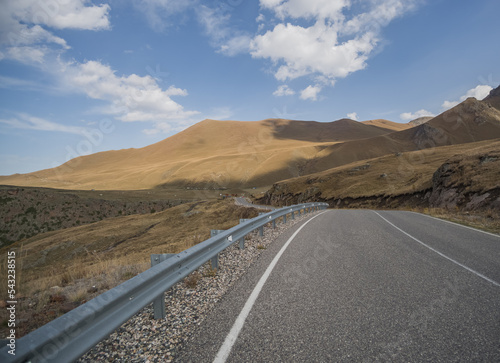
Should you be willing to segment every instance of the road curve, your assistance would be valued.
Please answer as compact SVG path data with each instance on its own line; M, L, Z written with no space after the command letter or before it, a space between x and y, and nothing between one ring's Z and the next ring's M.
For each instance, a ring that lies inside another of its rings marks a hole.
M178 361L212 362L216 361L239 362L377 362L400 361L465 362L475 361L500 362L500 237L411 212L353 210L329 210L289 229L270 247L215 308L180 355ZM239 324L241 328L234 335L234 327Z
M235 202L236 204L241 206L255 208L267 210L274 210L277 208L276 207L265 205L257 205L250 202L247 198L241 197L235 197Z

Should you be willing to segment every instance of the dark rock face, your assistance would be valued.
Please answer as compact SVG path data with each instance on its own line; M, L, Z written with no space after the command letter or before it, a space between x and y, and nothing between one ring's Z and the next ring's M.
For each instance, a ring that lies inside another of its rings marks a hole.
M429 198L429 206L447 209L459 209L465 211L470 211L490 209L500 210L500 151L495 151L485 154L466 156L457 155L440 166L433 176L432 183L432 192Z

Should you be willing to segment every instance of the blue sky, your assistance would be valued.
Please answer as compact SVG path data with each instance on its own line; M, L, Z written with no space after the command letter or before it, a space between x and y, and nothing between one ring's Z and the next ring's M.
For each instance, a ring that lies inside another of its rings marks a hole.
M359 120L383 118L398 122L406 122L419 116L439 114L469 96L482 98L500 84L500 20L500 2L496 0L233 0L208 1L198 0L117 0L105 1L67 0L4 0L0 4L0 175L29 172L56 166L76 156L107 150L146 146L172 135L206 118L225 120L257 120L272 118L330 121L346 117Z

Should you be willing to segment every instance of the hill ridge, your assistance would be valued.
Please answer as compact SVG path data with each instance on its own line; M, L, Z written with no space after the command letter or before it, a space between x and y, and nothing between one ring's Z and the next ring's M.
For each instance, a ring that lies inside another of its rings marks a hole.
M158 187L182 187L195 186L201 188L248 188L272 185L276 181L329 169L343 165L388 154L491 139L500 137L500 112L488 102L470 98L426 123L413 127L396 125L388 120L373 120L362 122L346 119L329 122L304 121L281 119L266 119L258 121L222 121L206 119L166 139L139 149L126 149L102 152L74 159L56 168L31 173L0 177L0 184L48 187L68 189L146 189Z

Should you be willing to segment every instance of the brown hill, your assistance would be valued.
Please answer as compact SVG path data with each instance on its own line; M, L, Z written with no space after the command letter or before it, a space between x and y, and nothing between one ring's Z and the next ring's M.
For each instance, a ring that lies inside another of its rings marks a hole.
M378 119L374 120L362 121L361 123L368 125L376 126L387 130L394 131L400 131L416 126L410 123L398 123L383 119Z
M412 128L360 141L350 141L330 145L320 152L315 159L308 162L304 169L304 174L308 174L323 170L348 164L361 160L370 159L390 154L419 150L443 146L460 144L493 139L500 137L500 111L492 107L489 103L470 98L451 109L439 115L428 122Z
M359 161L391 154L492 139L500 137L500 111L487 102L470 98L424 124L411 128L407 125L401 126L385 120L375 120L365 123L344 119L328 123L274 119L251 122L205 120L169 138L144 148L104 152L77 158L59 167L28 174L0 177L0 184L46 187L68 189L90 189L113 190L147 189L156 187L204 189L247 188L269 186L278 181L325 170ZM393 129L405 127L400 132Z
M74 159L58 167L28 174L0 177L0 183L23 186L37 186L68 189L146 189L163 185L202 188L248 187L269 185L278 180L295 176L300 174L300 167L304 162L313 158L324 147L338 142L375 137L389 133L391 130L350 120L343 120L327 123L271 119L255 122L245 122L205 120L171 137L152 145L139 149L131 149L103 152Z

